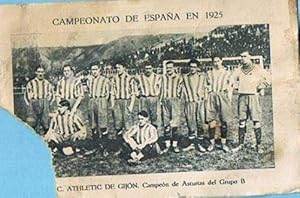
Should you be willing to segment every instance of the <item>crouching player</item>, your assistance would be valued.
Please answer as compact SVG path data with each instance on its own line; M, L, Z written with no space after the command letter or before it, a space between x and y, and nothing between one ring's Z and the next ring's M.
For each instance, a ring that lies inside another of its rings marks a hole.
M142 111L138 113L138 124L132 126L129 130L124 133L123 137L126 143L126 149L124 149L128 152L129 156L128 163L133 164L137 164L143 159L153 157L159 154L160 150L159 146L157 142L158 138L157 129L150 123L149 122L149 116L147 112L146 111Z
M53 152L54 153L60 152L66 155L71 155L76 152L78 157L82 156L83 147L87 134L86 129L83 123L80 119L76 114L71 113L71 109L69 101L65 100L59 101L58 110L58 114L52 118L49 129L44 137L45 142L46 141Z

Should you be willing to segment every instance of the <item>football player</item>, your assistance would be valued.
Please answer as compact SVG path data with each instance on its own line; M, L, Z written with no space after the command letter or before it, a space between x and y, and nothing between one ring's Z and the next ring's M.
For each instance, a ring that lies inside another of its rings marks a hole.
M160 150L159 146L157 142L158 138L157 130L149 121L149 115L146 111L142 111L138 113L138 124L133 125L129 130L124 133L123 137L128 146L127 149L130 156L128 160L129 163L133 163L135 164L140 162L140 160L155 156L159 154Z
M108 100L110 96L110 86L108 78L107 78L100 73L99 62L94 62L90 64L91 73L91 77L88 79L87 84L89 99L88 108L90 125L92 130L92 137L96 147L103 148L103 155L106 156L108 155L107 149L108 139L108 119L107 115L108 111Z
M67 64L63 66L63 73L64 77L60 80L58 82L56 92L56 100L57 104L62 100L67 100L70 102L71 108L71 113L75 113L77 110L84 96L83 90L82 88L81 81L74 76L74 68L69 64Z
M157 111L162 80L162 76L153 72L153 67L148 61L146 64L145 62L144 72L139 75L138 78L139 87L140 93L140 110L145 110L149 113L150 117L150 120L153 125L157 127Z
M113 78L112 101L112 105L114 121L115 128L117 132L117 144L121 145L123 132L127 130L133 123L134 117L134 113L135 101L138 94L138 89L136 81L129 75L125 69L124 65L120 62L115 65L116 73ZM117 153L120 151L118 149Z
M38 66L35 73L36 77L27 83L26 88L25 94L24 96L25 102L28 106L28 116L26 121L28 122L30 126L34 128L39 133L38 126L41 125L43 129L43 133L40 135L44 135L44 133L48 130L50 118L49 119L50 107L50 103L53 102L53 87L51 83L47 80L45 78L45 70L42 66Z
M75 112L75 114L71 113L71 108L70 103L66 100L61 100L58 105L58 111L57 115L52 118L49 129L44 137L44 139L48 144L54 153L60 152L66 155L70 155L74 153L78 153L78 157L82 157L81 153L85 144L84 142L87 136L86 128L81 120Z
M230 150L226 144L227 135L228 127L228 123L232 118L233 111L232 109L230 97L230 92L232 84L230 72L226 70L223 64L221 56L214 56L213 59L213 69L208 72L208 80L209 90L208 94L207 115L207 120L209 124L209 133L210 145L207 150L210 152L215 149L215 134L216 128L219 122L221 129L221 148L224 152L228 152Z
M204 152L207 150L200 144L203 138L205 121L205 94L207 86L206 85L206 76L204 72L199 72L199 61L192 59L189 63L190 70L187 74L183 74L183 93L185 101L184 107L184 111L189 132L189 146L183 149L186 151L192 149L197 146L200 152Z
M180 100L182 89L182 78L181 74L176 72L173 61L167 61L166 64L166 74L163 78L162 94L161 102L162 100L163 123L164 127L165 149L161 152L166 154L173 146L173 151L176 153L180 152L178 145L179 136L178 132L178 128L180 124Z
M253 122L254 129L256 140L256 151L261 155L264 151L261 145L262 133L261 125L262 115L262 109L260 101L260 95L263 95L264 88L265 88L271 84L271 79L267 72L263 70L261 66L253 63L249 51L245 50L240 54L241 58L241 65L234 73L234 78L237 82L238 94L238 104L239 126L239 145L233 151L237 151L243 148L244 144L245 134L247 130L246 127L246 123L247 119L251 119Z

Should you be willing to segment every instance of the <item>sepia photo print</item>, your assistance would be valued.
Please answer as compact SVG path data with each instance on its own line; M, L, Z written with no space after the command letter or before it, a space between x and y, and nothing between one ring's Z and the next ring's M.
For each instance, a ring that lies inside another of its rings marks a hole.
M106 42L83 46L32 47L12 48L14 104L15 114L32 127L48 145L52 152L54 165L57 177L68 177L181 172L221 170L256 169L275 168L273 122L272 75L271 46L269 24L243 24L239 25L213 26L203 28L203 31L193 33L147 34L138 35L127 32Z

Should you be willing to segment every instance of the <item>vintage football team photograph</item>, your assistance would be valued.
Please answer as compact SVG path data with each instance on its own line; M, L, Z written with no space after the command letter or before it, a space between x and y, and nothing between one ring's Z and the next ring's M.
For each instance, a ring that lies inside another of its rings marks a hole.
M179 172L275 168L274 148L272 93L272 60L271 62L269 24L248 24L244 25L216 26L203 28L203 32L183 33L131 35L129 31L117 38L90 46L40 47L12 48L14 99L14 113L36 132L50 149L53 156L53 163L57 177L67 177Z

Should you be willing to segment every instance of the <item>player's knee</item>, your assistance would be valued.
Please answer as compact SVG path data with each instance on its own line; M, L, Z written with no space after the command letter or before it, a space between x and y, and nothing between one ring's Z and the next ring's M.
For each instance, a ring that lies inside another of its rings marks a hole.
M209 122L209 127L211 128L215 128L217 124L216 120L213 120Z

